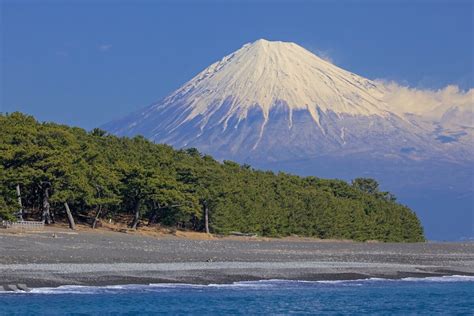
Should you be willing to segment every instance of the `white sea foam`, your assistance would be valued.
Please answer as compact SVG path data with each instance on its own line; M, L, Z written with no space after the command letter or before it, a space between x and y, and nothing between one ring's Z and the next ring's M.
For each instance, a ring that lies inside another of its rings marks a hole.
M474 276L458 275L451 276L421 277L410 277L398 279L373 278L349 280L321 280L317 281L276 279L252 281L243 281L226 284L197 284L175 283L158 283L146 285L129 284L125 285L93 286L67 285L56 287L51 287L33 288L30 292L20 291L1 291L0 295L7 294L86 294L109 293L119 293L125 291L150 291L165 290L188 289L222 288L237 289L278 288L282 286L295 286L299 284L343 285L360 286L367 284L383 282L429 282L433 283L452 282L474 282Z
M313 281L322 284L334 284L349 283L358 282L356 283L364 282L368 283L375 282L388 282L386 281L395 282L474 282L474 276L458 275L454 275L450 276L446 276L426 277L409 277L398 279L376 278L359 279L351 280L329 280Z
M364 279L342 280L325 280L315 281L313 282L324 284L333 284L350 283L363 282L370 283L384 281L399 281L402 279L397 279L377 278L366 278Z
M474 282L474 276L458 275L451 275L453 276L449 276L431 277L419 278L409 277L401 279L401 281L422 282Z
M43 294L86 294L107 293L125 291L143 290L148 288L151 286L147 285L128 284L124 285L119 285L97 286L92 286L70 285L65 285L57 287L50 287L34 288L29 292L24 292L22 293ZM9 293L14 293L13 291Z

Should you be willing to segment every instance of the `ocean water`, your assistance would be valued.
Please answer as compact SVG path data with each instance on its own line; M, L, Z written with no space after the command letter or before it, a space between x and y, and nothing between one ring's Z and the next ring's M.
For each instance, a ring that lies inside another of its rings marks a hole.
M275 280L240 282L225 285L155 284L94 287L80 286L63 286L56 288L39 288L27 293L0 293L0 315L132 315L143 314L152 315L161 314L184 315L243 315L266 314L310 314L345 315L363 314L382 315L474 315L474 277L464 276L449 276L451 277L409 278L398 280L372 279L347 281L299 281Z

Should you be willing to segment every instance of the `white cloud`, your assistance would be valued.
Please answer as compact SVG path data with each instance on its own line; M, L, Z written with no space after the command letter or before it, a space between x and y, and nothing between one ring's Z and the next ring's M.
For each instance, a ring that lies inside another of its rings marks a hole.
M440 119L442 115L451 109L457 108L462 111L472 112L474 108L474 89L470 89L466 91L460 90L458 86L453 85L449 85L441 89L435 90L424 90L402 86L394 82L385 82L378 80L383 84L387 91L384 95L384 100L388 105L390 110L398 114L403 114L408 113L417 114L432 119Z
M334 57L331 50L323 50L316 47L315 45L311 44L304 44L303 47L319 57L320 58L332 64L335 62Z
M317 50L316 53L320 58L332 64L334 64L334 60L333 57L331 57L329 52L327 51L325 51Z

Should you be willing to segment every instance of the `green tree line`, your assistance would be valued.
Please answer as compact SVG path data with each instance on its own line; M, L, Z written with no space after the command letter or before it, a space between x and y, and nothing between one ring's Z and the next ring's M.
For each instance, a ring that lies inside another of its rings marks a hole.
M30 218L41 219L48 223L64 217L64 203L68 203L74 218L95 223L102 218L110 218L116 221L128 220L130 227L158 224L165 226L223 234L232 232L253 233L265 236L282 236L293 235L348 239L415 242L424 240L423 230L415 213L407 207L397 203L394 195L379 190L378 184L374 179L358 178L350 184L340 180L333 180L256 170L247 165L242 165L229 161L220 162L192 148L176 150L167 145L153 143L140 136L132 138L116 137L98 129L88 132L84 129L51 123L40 123L30 116L16 112L0 115L0 217L12 220L19 207L16 190L19 184L23 206Z

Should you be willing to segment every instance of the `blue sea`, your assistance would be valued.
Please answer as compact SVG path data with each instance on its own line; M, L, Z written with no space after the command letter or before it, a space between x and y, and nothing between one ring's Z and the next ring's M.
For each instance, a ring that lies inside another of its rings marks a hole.
M357 314L388 315L474 315L474 277L464 276L448 276L450 277L408 278L397 280L375 279L344 281L302 281L272 280L203 285L177 284L128 285L99 287L79 286L63 286L56 288L38 288L26 293L0 293L0 314L5 315L135 315L139 314L204 315L300 314L350 315Z

